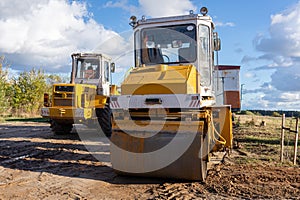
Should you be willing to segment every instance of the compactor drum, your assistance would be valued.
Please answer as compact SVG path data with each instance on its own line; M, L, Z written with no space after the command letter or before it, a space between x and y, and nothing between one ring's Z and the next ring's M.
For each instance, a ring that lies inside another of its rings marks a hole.
M216 105L214 89L214 51L220 50L220 40L214 30L214 25L211 19L207 14L207 8L201 8L201 14L195 14L191 11L189 15L149 19L143 17L140 21L133 16L130 23L134 31L134 52L135 66L121 84L121 95L111 97L110 104L113 115L111 146L111 160L113 169L120 174L193 180L205 180L212 152L225 150L232 147L231 113L230 106Z

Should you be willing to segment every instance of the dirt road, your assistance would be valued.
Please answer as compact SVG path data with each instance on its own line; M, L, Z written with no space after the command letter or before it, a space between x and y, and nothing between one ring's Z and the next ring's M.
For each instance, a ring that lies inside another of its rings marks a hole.
M86 130L86 134L90 136L91 140L82 141L77 134L56 136L52 134L47 123L24 122L0 123L0 199L199 199L203 198L210 199L271 198L281 198L300 199L300 171L298 167L277 166L269 162L251 163L239 163L235 161L248 156L259 156L252 154L243 154L233 151L230 157L226 158L224 163L210 170L206 183L190 182L177 182L170 180L151 179L117 176L111 168L109 154L109 142L105 137L95 140L92 131ZM98 160L90 154L91 150L93 155L97 155Z

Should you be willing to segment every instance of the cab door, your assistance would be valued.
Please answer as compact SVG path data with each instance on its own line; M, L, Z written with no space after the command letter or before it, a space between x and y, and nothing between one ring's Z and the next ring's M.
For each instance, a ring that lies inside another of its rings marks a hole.
M110 64L107 60L103 59L101 67L102 71L101 69L101 81L100 79L101 84L100 88L102 88L102 95L107 96L111 95L110 94Z

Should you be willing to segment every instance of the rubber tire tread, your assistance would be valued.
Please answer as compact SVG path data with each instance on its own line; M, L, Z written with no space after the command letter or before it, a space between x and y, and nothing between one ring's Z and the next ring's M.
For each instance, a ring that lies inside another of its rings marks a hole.
M102 109L96 109L96 113L98 120L98 122L103 132L107 137L111 137L112 131L112 113L110 108L109 105L107 105Z
M55 135L59 135L70 134L70 133L72 130L73 126L72 124L68 124L58 123L57 121L53 120L52 119L50 123L51 125L50 127L52 131Z

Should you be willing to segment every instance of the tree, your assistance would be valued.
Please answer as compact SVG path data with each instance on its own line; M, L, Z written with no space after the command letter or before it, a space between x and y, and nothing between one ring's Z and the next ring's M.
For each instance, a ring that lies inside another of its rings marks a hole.
M61 76L52 74L46 74L41 70L37 70L33 68L32 70L28 71L21 72L18 76L13 77L9 77L9 65L5 64L5 57L0 55L0 116L16 115L18 116L26 114L25 116L35 115L38 114L39 116L40 109L43 105L44 101L43 100L44 93L52 94L52 87L53 83L62 82L64 78L61 78Z
M17 114L23 114L23 113L34 114L38 113L39 109L42 107L43 103L43 95L47 87L46 82L46 76L41 70L37 70L33 69L31 71L27 72L22 72L17 78L13 78L12 83L13 92L12 101L12 107L16 115Z
M52 92L52 87L54 83L61 83L63 81L61 77L58 75L50 74L45 76L46 80L45 78L46 83L46 87L45 92L49 93L50 95Z
M10 94L11 88L9 83L8 76L8 67L10 67L6 64L5 63L5 58L4 56L0 56L0 115L3 116L8 115L10 110L10 99L11 101Z

